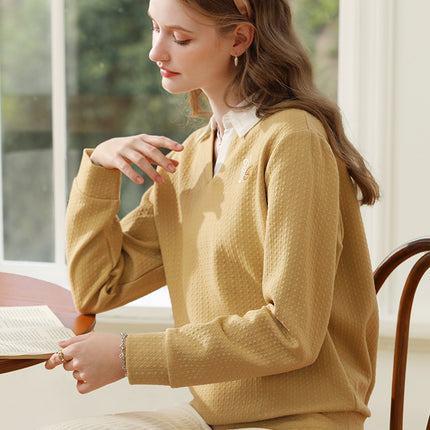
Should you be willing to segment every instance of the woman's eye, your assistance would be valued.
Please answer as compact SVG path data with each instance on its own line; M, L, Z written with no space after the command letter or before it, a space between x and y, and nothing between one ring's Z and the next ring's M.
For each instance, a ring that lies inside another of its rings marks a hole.
M176 33L172 33L172 35L174 42L180 45L184 45L188 44L191 40L191 39L185 37L187 36L182 34Z
M187 45L190 41L190 39L182 40L181 40L174 38L174 42L180 45Z

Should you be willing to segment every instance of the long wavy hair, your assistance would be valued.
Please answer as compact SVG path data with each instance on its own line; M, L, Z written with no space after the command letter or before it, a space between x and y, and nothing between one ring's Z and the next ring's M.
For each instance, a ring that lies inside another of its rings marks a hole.
M235 0L239 4L247 7L240 12L233 0L181 0L182 3L212 20L220 33L230 31L237 25L244 22L250 22L255 28L254 40L248 49L240 58L235 77L227 91L234 87L238 91L241 98L256 107L258 116L263 118L286 108L296 108L305 110L320 120L324 127L331 147L336 157L343 161L355 186L360 204L373 205L380 196L379 187L363 158L346 136L340 111L337 105L319 92L315 87L311 62L295 32L289 0ZM202 105L202 91L196 90L189 93L189 99L194 116L204 112Z

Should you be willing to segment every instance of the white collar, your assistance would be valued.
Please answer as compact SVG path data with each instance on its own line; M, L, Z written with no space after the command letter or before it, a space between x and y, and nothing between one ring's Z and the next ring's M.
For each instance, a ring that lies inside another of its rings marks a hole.
M230 129L234 129L234 130L239 137L243 137L259 122L261 118L257 117L256 112L256 108L253 106L248 109L242 110L231 110L224 115L222 119L225 131ZM198 137L199 140L203 138L211 130L216 130L217 126L214 116L212 116L207 127L206 127Z

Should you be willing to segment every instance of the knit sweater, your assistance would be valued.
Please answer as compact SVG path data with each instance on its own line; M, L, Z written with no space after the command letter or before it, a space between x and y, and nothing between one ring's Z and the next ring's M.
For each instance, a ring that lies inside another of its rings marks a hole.
M345 166L334 157L320 121L304 111L289 109L264 118L244 136L233 139L225 163L213 178L213 131L196 131L184 143L184 151L170 155L179 161L177 173L169 174L160 169L166 183L153 185L144 195L139 206L120 222L116 216L119 206L120 175L118 171L93 166L86 151L72 190L67 213L67 255L73 294L77 309L86 313L96 313L120 306L167 284L171 298L175 327L160 333L145 333L128 336L126 357L129 382L133 384L161 384L173 387L189 386L194 398L191 403L209 424L216 425L264 420L278 417L315 412L353 411L368 416L367 404L374 382L378 325L377 308L369 255L355 191Z

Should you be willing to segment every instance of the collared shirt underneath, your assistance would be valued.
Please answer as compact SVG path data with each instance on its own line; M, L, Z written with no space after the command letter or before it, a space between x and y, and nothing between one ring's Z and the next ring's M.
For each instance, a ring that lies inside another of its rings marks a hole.
M229 147L236 134L239 137L244 137L248 131L256 125L261 120L257 116L255 107L248 108L250 109L235 111L237 110L232 110L225 114L222 119L224 128L224 134L222 138L215 166L213 172L213 177L215 177L223 165L226 159ZM217 124L214 117L212 116L209 122L208 128L203 132L200 138L204 136L209 129L216 131L217 127Z

